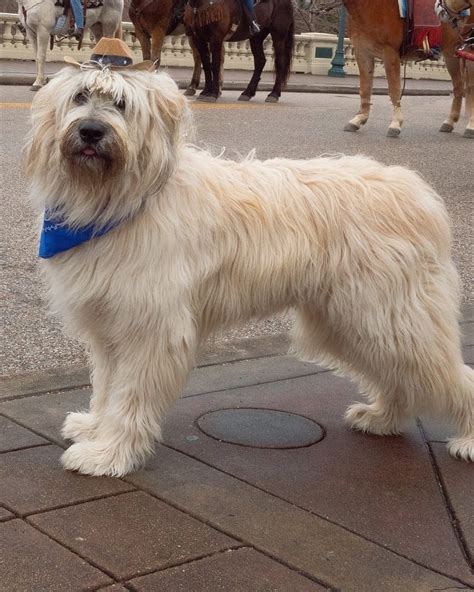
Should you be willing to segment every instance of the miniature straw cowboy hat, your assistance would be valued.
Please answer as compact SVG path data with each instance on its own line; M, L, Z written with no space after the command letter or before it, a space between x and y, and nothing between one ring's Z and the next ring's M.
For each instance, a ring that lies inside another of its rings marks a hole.
M154 69L154 61L148 60L133 65L133 57L126 43L120 39L116 38L110 38L102 37L93 49L90 62L95 62L101 65L116 69L123 69L150 70ZM83 65L71 56L64 56L64 61L69 65L80 68Z

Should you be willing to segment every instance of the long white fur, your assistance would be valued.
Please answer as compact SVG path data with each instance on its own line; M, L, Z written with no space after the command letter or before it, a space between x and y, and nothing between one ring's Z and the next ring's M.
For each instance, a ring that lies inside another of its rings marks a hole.
M185 143L190 121L187 103L167 74L65 69L34 100L32 111L33 129L27 149L27 167L32 183L32 196L40 208L55 208L72 225L119 223L113 231L42 263L51 289L51 303L70 329L90 347L93 364L93 393L89 412L68 414L62 434L75 441L61 458L66 468L94 475L123 475L137 468L151 452L165 412L180 393L194 363L198 343L213 330L294 306L297 320L293 333L294 350L306 359L317 360L358 381L370 404L352 404L345 417L352 427L377 434L399 433L403 420L421 411L437 411L451 416L459 432L448 444L451 454L474 461L474 372L462 363L458 325L460 284L450 256L450 227L442 199L416 173L400 167L388 167L361 156L301 160L273 159L262 162L251 158L236 162L214 157ZM85 118L94 118L110 127L115 152L125 158L125 165L109 177L103 170L99 187L93 170L84 175L70 173L59 148L63 137ZM91 90L91 101L77 107L71 99L82 87ZM121 97L126 103L125 113L120 113L112 103Z

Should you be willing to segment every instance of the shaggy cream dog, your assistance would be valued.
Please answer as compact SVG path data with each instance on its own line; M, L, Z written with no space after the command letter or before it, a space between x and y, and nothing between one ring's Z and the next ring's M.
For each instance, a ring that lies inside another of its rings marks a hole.
M198 343L215 329L294 306L297 318L293 334L294 350L304 358L321 362L358 381L369 402L350 406L345 417L353 428L380 435L399 433L403 420L422 410L443 412L453 418L459 433L448 443L450 453L466 460L474 460L474 372L462 363L458 325L459 305L458 277L450 257L450 226L442 199L415 173L400 167L388 167L363 157L324 158L296 161L283 159L230 161L212 156L185 143L189 108L168 75L136 71L67 67L36 95L32 110L33 131L27 148L27 169L32 182L32 197L47 215L51 229L79 235L90 233L83 242L55 253L43 253L53 306L91 350L93 365L93 392L89 412L68 414L62 434L74 442L62 456L63 467L92 475L123 475L136 469L152 451L164 414L180 393L194 364Z

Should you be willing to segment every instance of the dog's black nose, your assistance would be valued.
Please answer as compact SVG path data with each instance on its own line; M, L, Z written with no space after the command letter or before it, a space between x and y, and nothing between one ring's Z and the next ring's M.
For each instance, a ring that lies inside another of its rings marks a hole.
M106 128L104 125L99 122L92 120L85 120L80 123L79 128L79 132L81 139L85 142L89 144L96 144L102 139L105 134Z

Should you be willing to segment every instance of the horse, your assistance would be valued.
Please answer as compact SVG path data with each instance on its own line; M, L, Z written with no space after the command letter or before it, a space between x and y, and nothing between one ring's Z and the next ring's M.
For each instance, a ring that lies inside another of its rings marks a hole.
M64 13L64 6L56 4L56 0L18 0L19 8L19 18L22 25L25 29L29 40L34 50L36 66L36 79L30 88L34 91L38 90L47 83L44 73L48 44L58 17ZM97 43L102 36L109 37L120 36L123 6L124 0L102 0L94 8L93 4L86 9L85 27L90 29Z
M165 36L172 34L179 35L186 32L182 20L183 0L131 0L129 8L129 15L135 29L135 34L140 44L144 60L153 60L157 67L160 62L163 43ZM184 94L190 96L195 94L200 81L201 71L201 60L198 52L191 39L190 40L194 63L194 68L191 81Z
M223 41L238 41L249 39L254 61L254 73L247 87L238 99L246 102L255 96L266 60L263 45L268 33L272 37L275 59L275 82L272 90L266 98L266 102L274 103L278 101L289 76L294 43L294 20L292 0L261 0L255 7L256 17L261 29L260 33L249 38L249 25L240 0L190 0L185 9L184 22L199 52L205 75L205 86L198 99L213 102L218 99L220 87L220 74L224 57Z
M400 17L398 0L342 0L348 12L348 31L353 47L360 75L360 109L356 116L347 123L344 131L355 132L368 121L370 111L375 57L383 60L388 83L388 92L393 108L393 114L387 135L391 137L399 137L403 120L401 108L401 81L400 66L401 60L417 59L414 51L404 52L405 19ZM461 17L462 10L472 7L472 0L437 0L448 7L452 14L453 23L441 22L442 39L441 48L445 63L453 83L453 97L450 114L439 129L443 132L451 132L460 116L463 94L466 93L466 109L468 113L468 123L463 137L474 138L474 66L456 57L456 48L462 41L462 28L458 30L453 24L456 19L463 25L473 26L474 20L474 9L469 17Z

